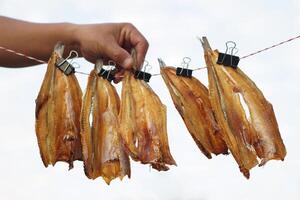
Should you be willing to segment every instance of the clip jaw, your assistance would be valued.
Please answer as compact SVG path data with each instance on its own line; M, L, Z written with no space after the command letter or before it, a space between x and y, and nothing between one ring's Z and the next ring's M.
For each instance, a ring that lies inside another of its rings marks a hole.
M223 53L219 53L217 63L218 64L234 68L237 68L238 66L238 64L240 60L241 59L237 56L232 55Z
M60 58L59 58L56 63L56 67L60 69L65 75L69 75L75 73L75 69L69 62L68 63L66 59Z
M194 70L182 68L177 67L179 68L176 68L176 74L177 76L181 76L191 78L192 76L192 71Z
M143 80L146 82L149 82L152 75L149 73L141 71L137 70L139 71L135 71L134 76L136 79Z
M102 59L98 59L95 64L95 68L97 75L109 81L110 82L115 79L115 78L112 72L113 71L111 67L109 70L106 70L103 68L104 64ZM112 62L114 61L109 61L109 65ZM112 66L114 66L116 65L113 63L114 65L110 65Z
M134 75L135 78L140 80L144 80L145 82L149 82L152 75L151 74L146 72L147 71L147 67L149 67L149 69L148 70L152 68L149 64L149 62L145 60L144 59L144 63L147 63L144 65L143 66L144 71L139 70L135 70Z
M105 79L106 79L110 82L115 79L114 75L112 74L112 70L106 70L102 68L101 68L99 73L98 71L98 75Z

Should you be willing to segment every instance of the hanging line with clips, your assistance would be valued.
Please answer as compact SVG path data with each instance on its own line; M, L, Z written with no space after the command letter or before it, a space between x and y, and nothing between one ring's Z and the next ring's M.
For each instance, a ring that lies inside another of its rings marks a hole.
M241 57L240 58L234 55L238 52L237 51L236 44L232 41L230 41L226 42L226 49L225 53L219 53L218 62L224 64L228 64L228 58L229 56L229 65L231 65L231 67L237 67L237 64L239 60L247 58L258 54L271 49L282 45L293 41L300 38L300 34L296 36L270 46L254 52ZM84 75L89 75L88 73L82 72L74 69L79 68L81 67L79 66L75 67L71 66L78 63L72 62L74 58L71 58L73 52L74 53L76 58L78 58L78 54L75 50L71 50L68 57L59 61L60 62L58 67L65 73L78 73ZM47 64L47 62L33 57L13 50L2 46L0 46L0 49L5 51L34 61L43 64ZM190 71L187 70L189 70L193 71L200 70L207 68L208 67L201 67L193 69L188 69L189 63L192 60L188 57L184 57L183 60L182 64L182 68L177 68L177 70L180 69L182 75L185 71L188 76L189 76ZM155 74L151 74L146 72L146 67L151 67L147 61L145 61L146 65L144 65L144 72L140 71L137 71L135 75L136 77L140 77L141 73L144 80L148 79L149 82L149 75L153 76L157 76L162 75L159 73ZM233 44L233 47L228 47L229 43ZM72 59L71 60L72 63L67 62L68 59ZM227 54L228 50L232 54ZM230 55L227 57L226 59L226 55ZM233 51L235 50L236 52ZM109 73L108 76L110 75Z

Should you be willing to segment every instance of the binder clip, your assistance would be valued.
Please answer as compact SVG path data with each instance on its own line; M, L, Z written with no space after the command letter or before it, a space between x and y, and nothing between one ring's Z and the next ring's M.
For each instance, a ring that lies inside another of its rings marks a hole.
M234 55L238 52L238 49L236 47L236 43L232 41L228 41L227 43L226 41L226 52L224 53L219 53L217 63L218 64L234 68L237 68L240 60L241 59L237 56ZM231 44L233 44L233 47L228 47L229 42ZM230 54L227 54L228 51L230 51ZM234 51L234 50L236 50L235 54Z
M116 66L116 63L115 62L110 60L108 63L108 64L110 67L109 71L102 68L103 66L103 62L102 60L98 60L96 63L96 67L98 68L97 71L98 73L97 74L110 82L115 79L115 78L112 72L114 67Z
M190 61L191 63L191 58L187 57L184 57L182 63L181 62L182 68L176 68L176 74L177 76L181 76L191 78L192 76L192 71L194 70L188 69L189 65Z
M115 79L115 78L111 72L113 71L111 70L104 70L102 67L100 71L98 74L98 75L103 77L103 78L108 80L110 82Z
M144 71L139 70L135 71L134 76L136 79L143 80L146 82L149 82L152 75L151 74L146 72L147 68L147 67L151 67L147 70L150 70L152 68L149 64L149 62L145 60L144 62L146 63L143 68L144 68Z
M65 75L69 75L75 73L75 67L71 64L73 64L72 62L74 58L72 58L70 62L66 61L70 58L71 58L73 52L75 54L75 58L78 58L78 54L75 50L71 50L67 58L66 59L60 58L59 58L55 64L56 64L56 67L60 69Z

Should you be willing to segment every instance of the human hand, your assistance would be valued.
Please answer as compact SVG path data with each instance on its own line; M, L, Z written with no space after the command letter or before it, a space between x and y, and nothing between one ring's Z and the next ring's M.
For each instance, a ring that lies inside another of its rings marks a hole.
M112 59L117 65L118 71L115 75L116 79L115 82L119 82L122 78L123 73L125 69L129 69L133 67L134 60L129 53L133 47L137 51L137 56L136 60L138 69L142 65L149 45L147 41L144 37L132 24L128 23L108 23L104 24L75 25L74 37L76 42L79 47L79 52L84 58L93 63L100 58L107 62Z

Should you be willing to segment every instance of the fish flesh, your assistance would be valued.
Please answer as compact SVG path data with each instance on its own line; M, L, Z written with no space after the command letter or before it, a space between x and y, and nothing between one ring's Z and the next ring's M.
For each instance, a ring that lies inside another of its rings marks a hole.
M85 175L86 174L88 178L94 179L101 176L105 181L108 184L114 179L118 177L121 179L127 175L130 179L130 164L129 157L123 149L120 138L118 117L120 106L120 100L115 88L108 80L98 75L99 71L103 64L102 61L98 61L94 70L92 70L89 76L86 90L83 102L81 118L81 132L83 155Z
M57 161L64 161L69 163L69 169L73 168L73 160L82 160L82 153L80 137L80 116L82 92L78 82L74 74L66 76L61 70L57 68L55 64L57 60L62 58L64 47L60 42L55 47L55 49L48 63L47 70L36 101L36 111L35 109L36 123L35 128L42 160L45 166L52 165L54 166Z
M257 156L261 161L260 166L264 165L267 161L272 159L279 160L283 160L286 154L286 150L281 137L273 108L271 104L265 98L263 94L251 79L238 68L226 67L222 65L216 64L218 56L218 50L213 51L210 46L205 36L202 41L205 54L205 60L207 65L209 82L209 94L213 110L216 114L216 118L222 130L223 138L245 177L249 179L250 175L249 170L258 164Z
M133 73L126 70L122 83L121 105L119 117L120 123L120 131L122 140L126 151L131 157L131 158L144 164L150 164L155 169L159 171L165 171L169 169L168 165L177 165L170 152L167 133L166 118L166 106L162 104L159 98L145 81L134 78Z
M163 62L160 59L161 69L160 67L161 74L166 85L169 91L175 106L185 123L192 137L202 152L207 158L211 158L212 153L216 155L221 154L228 154L227 147L225 143L222 138L221 130L215 119L214 114L211 107L210 101L208 95L208 90L200 81L193 77L185 77L176 75L176 68L172 67L165 66Z

